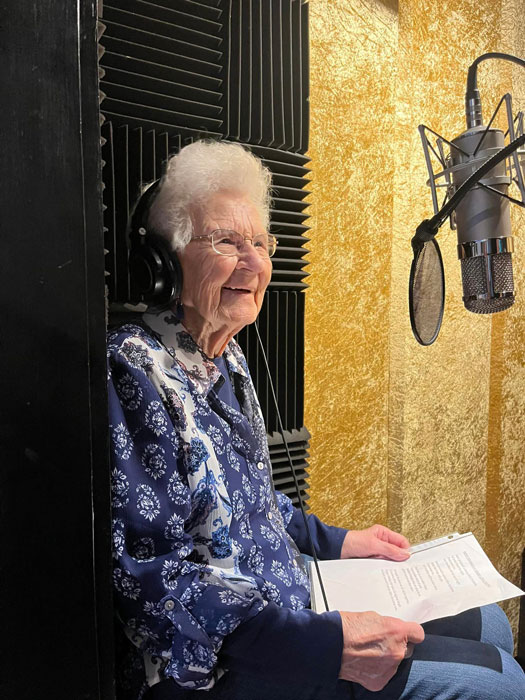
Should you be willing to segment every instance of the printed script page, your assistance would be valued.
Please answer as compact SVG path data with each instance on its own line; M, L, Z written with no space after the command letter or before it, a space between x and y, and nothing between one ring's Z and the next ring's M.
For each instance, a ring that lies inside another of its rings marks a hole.
M392 616L421 623L442 617L456 614L468 609L522 595L522 591L504 578L495 569L472 533L455 535L423 545L414 546L411 558L403 563L374 559L359 559L324 561L319 563L330 609L360 612L373 610L380 614ZM310 568L312 587L312 609L323 613L325 607L314 567L312 562Z

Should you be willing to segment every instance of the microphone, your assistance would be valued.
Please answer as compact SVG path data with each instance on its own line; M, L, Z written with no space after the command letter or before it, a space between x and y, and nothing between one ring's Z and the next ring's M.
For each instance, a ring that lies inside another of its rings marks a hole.
M501 161L467 193L455 210L455 222L457 233L457 248L460 261L463 290L463 301L466 309L474 313L487 314L499 312L507 309L515 302L512 262L513 243L510 218L510 201L506 197L512 177L506 172L506 161ZM472 127L451 141L451 175L455 191L485 162L504 147L504 133L498 129L488 129L481 124Z
M510 221L510 202L507 197L512 178L505 161L501 162L476 184L455 209L455 221L457 229L458 253L461 265L464 304L467 310L476 313L495 313L509 308L515 301L512 262L513 243ZM491 53L478 57L469 67L465 100L467 131L451 141L452 182L455 190L480 166L505 146L505 135L500 129L490 129L492 121L484 128L483 123L480 93L477 86L477 65L488 58L498 58L523 64L522 60L505 54Z
M513 241L510 222L510 202L525 208L525 150L525 119L522 111L513 117L511 94L502 97L486 127L483 123L480 96L477 86L477 65L488 59L504 59L525 67L525 59L502 53L488 53L480 56L469 66L465 99L467 130L451 141L424 125L419 126L434 208L434 217L421 221L411 242L413 254L409 283L409 306L411 326L416 340L426 347L436 341L442 323L445 298L445 281L443 263L436 237L440 228L449 216L452 229L457 230L457 248L461 266L464 306L471 312L484 314L495 313L509 308L515 301L512 263ZM504 102L506 106L507 132L492 126ZM520 193L520 200L508 192L515 184ZM440 206L437 190L445 187L445 196ZM434 172L433 155L441 166ZM428 133L436 137L435 148L431 142Z

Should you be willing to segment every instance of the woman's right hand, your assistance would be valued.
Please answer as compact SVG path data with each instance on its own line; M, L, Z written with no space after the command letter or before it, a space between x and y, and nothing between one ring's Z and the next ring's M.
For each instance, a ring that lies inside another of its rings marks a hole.
M395 674L400 663L409 653L410 645L422 642L425 636L423 628L417 623L404 621L397 618L382 616L374 612L355 613L347 612L340 612L343 632L343 650L339 678L358 683L371 691L380 691Z

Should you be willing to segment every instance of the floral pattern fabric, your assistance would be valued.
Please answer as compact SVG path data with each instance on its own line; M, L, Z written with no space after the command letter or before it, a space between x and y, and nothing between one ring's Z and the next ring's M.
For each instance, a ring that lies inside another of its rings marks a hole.
M235 340L229 343L223 355L239 400L239 410L220 399L219 392L224 380L218 368L198 347L171 312L144 315L144 325L127 324L110 335L108 343L109 396L112 470L114 583L117 611L128 640L128 660L120 681L129 698L140 699L147 687L168 676L187 688L210 688L221 673L216 659L225 637L271 602L298 611L309 604L309 583L299 553L286 529L295 511L289 499L273 490L265 426L245 360Z

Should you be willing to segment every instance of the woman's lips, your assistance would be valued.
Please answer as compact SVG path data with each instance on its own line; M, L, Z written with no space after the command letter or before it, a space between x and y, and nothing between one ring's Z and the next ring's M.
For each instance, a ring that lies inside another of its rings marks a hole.
M251 293L251 290L243 288L230 287L224 286L223 289L229 291L236 293L245 294L247 294Z

